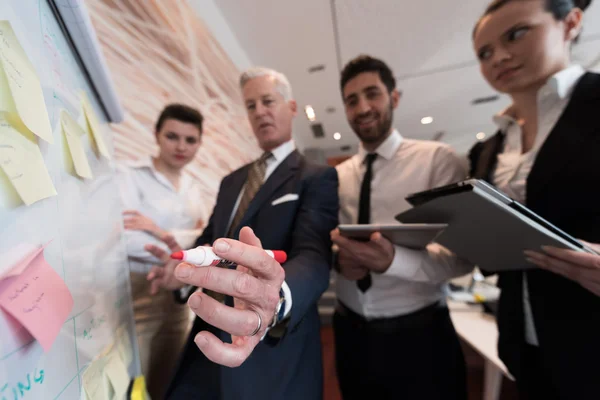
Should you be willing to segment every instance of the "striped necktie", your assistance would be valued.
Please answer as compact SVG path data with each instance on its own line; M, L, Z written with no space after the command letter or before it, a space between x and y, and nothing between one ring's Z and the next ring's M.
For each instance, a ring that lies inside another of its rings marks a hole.
M272 157L272 153L265 151L259 159L252 163L249 169L247 179L242 196L234 217L232 220L227 236L232 238L237 229L251 202L262 185L264 181L266 169L266 163L269 158Z
M262 185L263 184L266 170L266 162L273 154L269 152L266 152L257 160L252 163L249 168L247 180L243 190L244 190L234 217L232 220L227 236L228 238L232 238L236 230L247 210L250 203ZM209 296L222 303L225 301L225 295L206 289L203 291Z

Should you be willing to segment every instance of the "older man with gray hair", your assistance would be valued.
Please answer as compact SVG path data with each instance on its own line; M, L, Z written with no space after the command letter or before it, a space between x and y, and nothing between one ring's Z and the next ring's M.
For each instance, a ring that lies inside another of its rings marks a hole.
M165 268L153 270L148 277L156 288L180 289L186 284L192 287L191 296L180 296L197 315L183 358L167 395L168 399L250 400L255 399L320 399L322 395L322 364L317 301L328 286L331 242L329 232L337 226L338 208L337 174L335 169L311 164L296 150L292 135L292 122L298 111L287 77L280 73L266 68L254 68L242 74L240 84L249 120L263 154L257 160L240 168L222 180L215 207L206 229L196 242L196 246L211 245L219 256L232 260L243 266L236 269L209 267L197 268L187 264L168 263ZM288 260L280 265L260 249L285 250ZM150 246L150 252L167 260L167 255Z

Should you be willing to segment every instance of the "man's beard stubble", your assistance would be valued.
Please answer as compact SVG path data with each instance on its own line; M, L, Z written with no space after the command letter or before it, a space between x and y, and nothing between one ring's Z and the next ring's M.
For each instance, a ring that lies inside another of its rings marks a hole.
M379 121L375 128L377 130L376 135L365 135L361 132L356 123L352 124L353 129L362 142L367 143L375 143L379 141L389 133L392 125L393 119L393 108L391 102L390 103L387 112L383 119Z

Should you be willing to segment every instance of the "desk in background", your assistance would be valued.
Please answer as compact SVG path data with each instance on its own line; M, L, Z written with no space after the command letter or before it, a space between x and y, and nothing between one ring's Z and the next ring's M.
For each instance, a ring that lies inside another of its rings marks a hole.
M485 362L484 369L484 379L483 400L498 400L500 395L503 375L514 381L514 379L507 370L505 366L498 356L497 352L498 330L494 316L484 313L480 305L472 305L448 300L448 305L455 329L460 337L483 357Z

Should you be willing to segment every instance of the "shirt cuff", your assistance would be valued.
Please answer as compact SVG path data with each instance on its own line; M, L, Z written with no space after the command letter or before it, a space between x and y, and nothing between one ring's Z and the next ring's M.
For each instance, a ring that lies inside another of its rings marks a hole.
M403 278L405 279L414 278L418 276L423 257L423 253L427 250L415 250L395 245L394 244L395 251L394 256L389 268L381 275L390 277ZM420 272L424 275L423 271Z
M291 291L289 287L285 281L284 281L280 290L280 296L283 296L283 302L280 303L278 308L275 313L278 314L278 320L279 322L287 318L291 311L292 305L292 298ZM265 338L267 334L272 327L269 326L261 338L261 342ZM272 321L268 321L269 325L273 322Z
M289 287L285 281L284 281L281 288L283 292L284 298L284 310L283 317L280 319L284 319L287 318L291 310L292 306L292 296L291 291Z
M191 295L190 291L191 292L194 287L195 286L189 285L187 285L182 288L179 289L179 295L182 300L185 299L186 299Z

